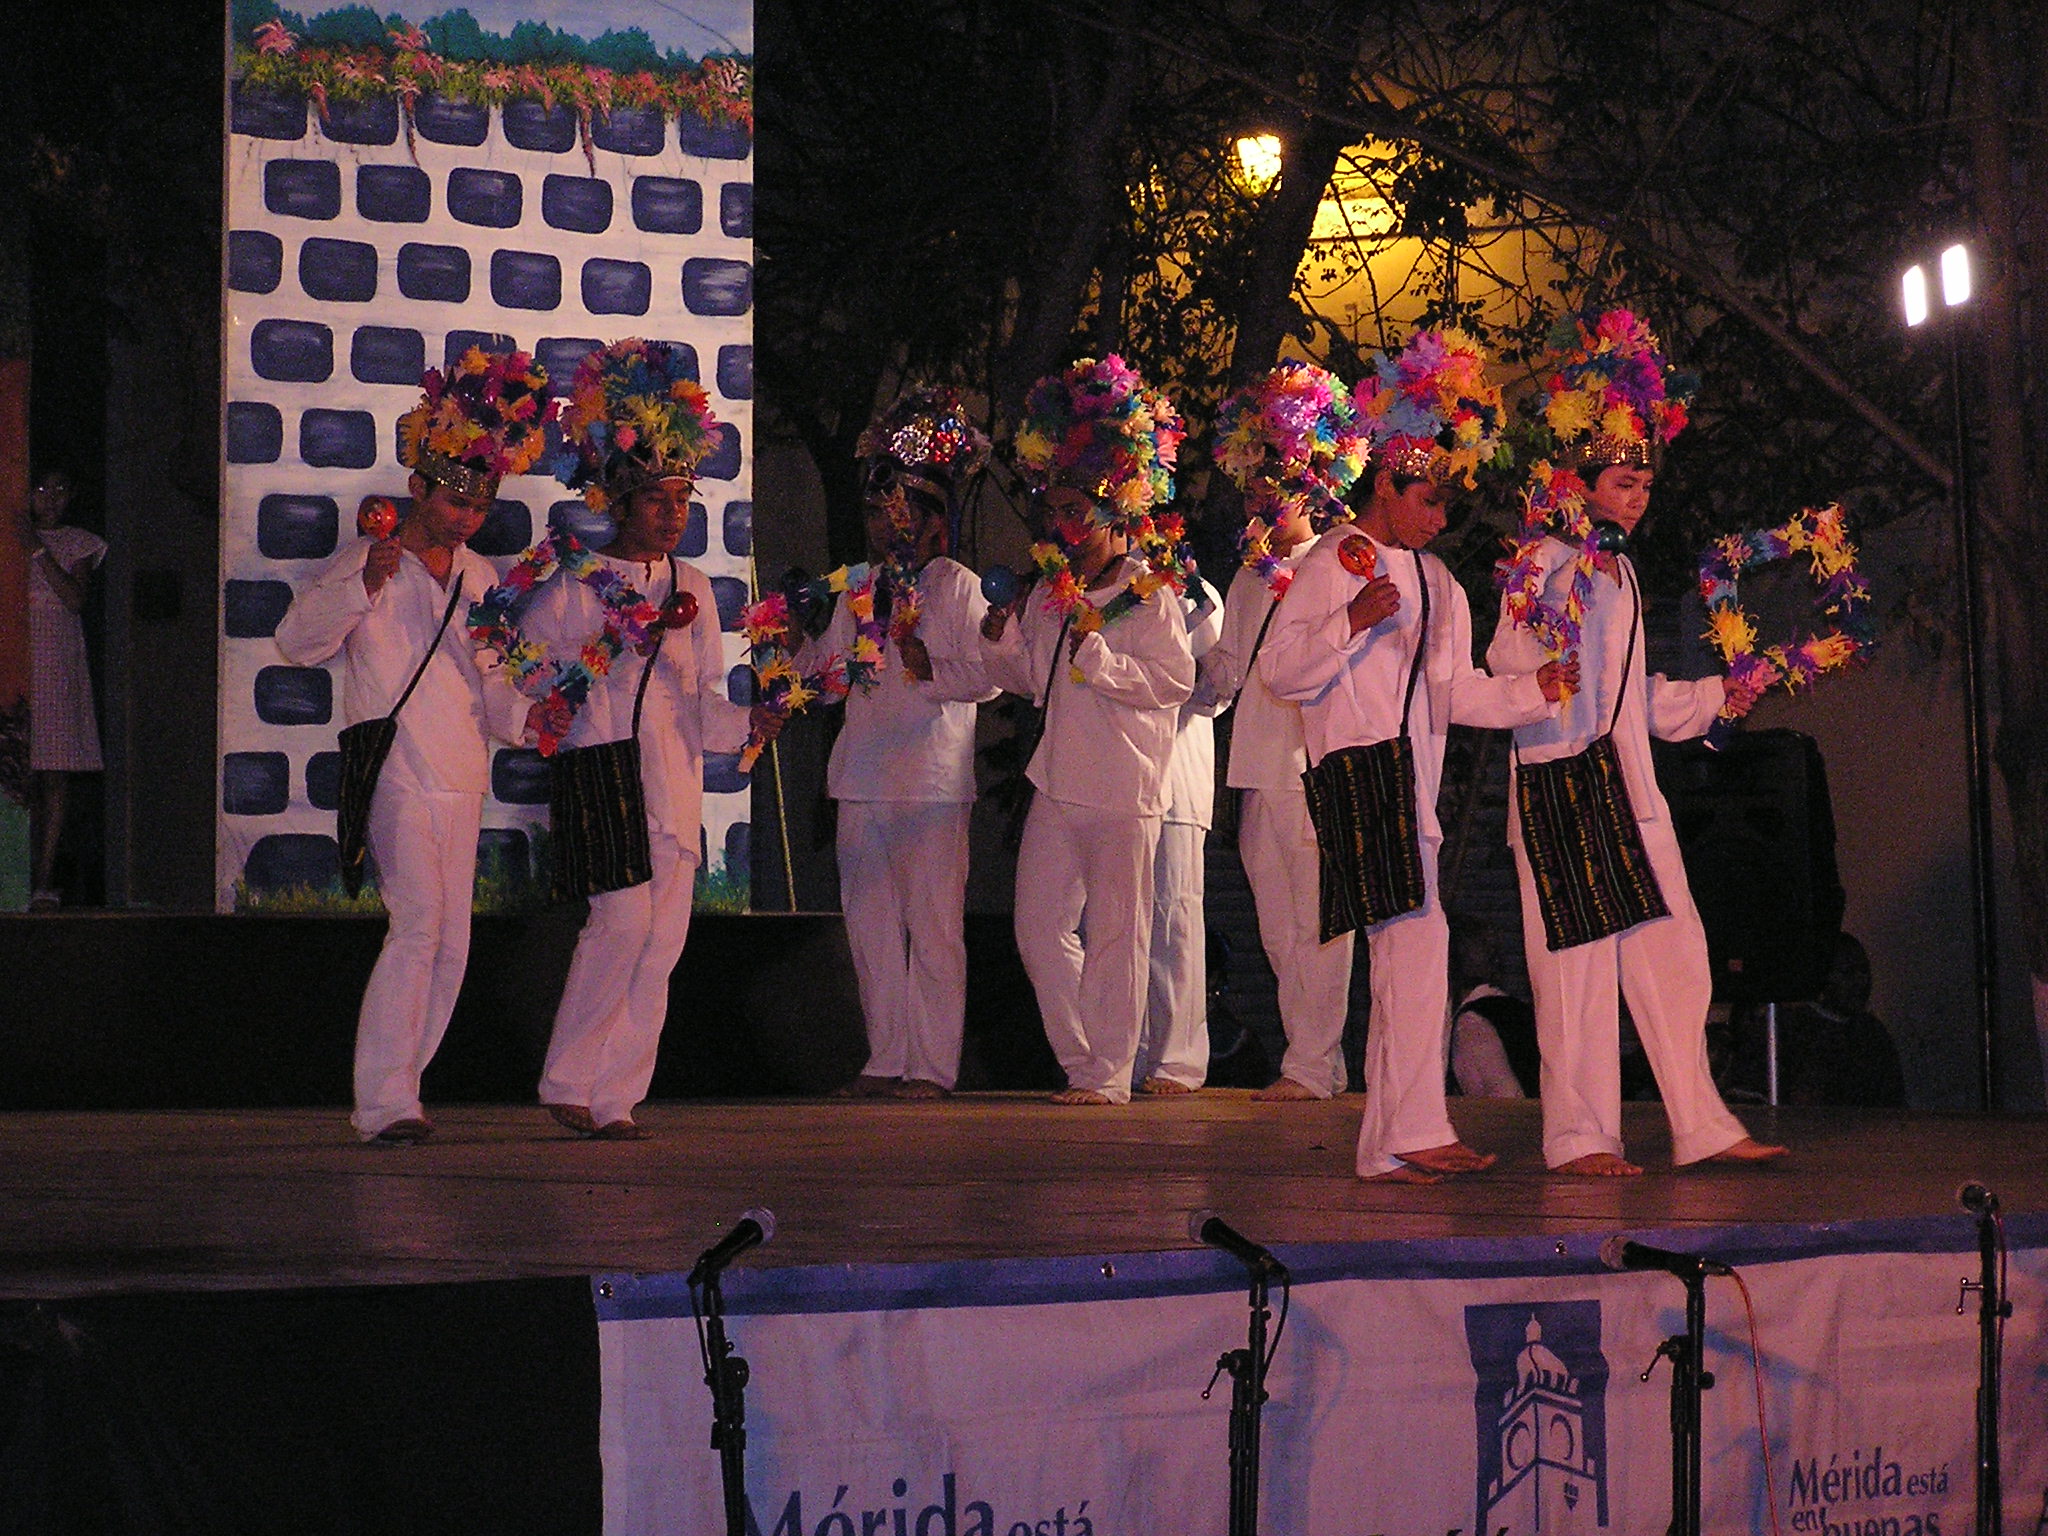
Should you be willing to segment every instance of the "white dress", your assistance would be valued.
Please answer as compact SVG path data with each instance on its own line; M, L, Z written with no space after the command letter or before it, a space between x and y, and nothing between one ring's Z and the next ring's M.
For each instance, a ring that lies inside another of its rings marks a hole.
M68 609L49 576L45 559L30 560L29 615L31 667L29 768L33 771L92 772L103 768L83 627L79 615ZM109 549L105 542L87 530L65 525L36 530L43 544L62 567L70 571L83 560L87 572L99 566Z

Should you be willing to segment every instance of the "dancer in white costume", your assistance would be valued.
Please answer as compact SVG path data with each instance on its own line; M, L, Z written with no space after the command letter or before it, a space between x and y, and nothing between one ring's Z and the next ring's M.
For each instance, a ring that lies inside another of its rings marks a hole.
M1421 550L1444 529L1446 487L1492 456L1499 397L1484 380L1477 347L1457 333L1421 332L1359 386L1361 414L1375 424L1375 462L1369 502L1353 530L1336 530L1302 563L1258 666L1274 692L1301 704L1306 754L1313 765L1342 750L1408 737L1413 752L1415 805L1411 808L1422 879L1421 904L1368 928L1373 1006L1366 1058L1367 1105L1355 1159L1361 1177L1419 1182L1490 1166L1494 1158L1465 1146L1451 1126L1445 1104L1445 1036L1448 1019L1448 931L1435 880L1441 833L1434 812L1450 724L1503 727L1546 717L1572 678L1568 664L1550 663L1535 675L1491 677L1473 666L1468 604L1446 566ZM1468 438L1461 453L1447 453L1438 442L1457 421L1477 417L1489 428ZM1373 394L1398 387L1402 402L1395 409L1371 409ZM1425 383L1431 403L1425 420L1414 420Z
M495 666L480 667L466 635L461 612L493 585L495 570L467 547L492 507L501 475L527 472L541 453L544 375L524 354L488 355L472 349L448 375L429 373L425 398L400 424L412 506L395 533L360 538L340 551L294 600L274 637L286 661L309 667L343 655L343 718L352 726L390 715L417 672L418 684L397 714L395 738L376 778L366 836L390 926L365 991L355 1041L353 1126L365 1141L424 1142L433 1132L420 1099L420 1079L447 1029L466 967L482 798L489 784L489 740L526 740L536 712ZM482 382L491 381L497 399L482 399Z
M1680 740L1704 734L1727 702L1746 712L1754 696L1730 699L1721 677L1684 682L1646 674L1638 581L1626 553L1541 536L1545 516L1571 510L1533 497L1531 537L1542 603L1560 615L1577 580L1585 603L1576 646L1583 684L1556 718L1516 730L1514 751L1524 766L1583 752L1604 731L1612 734L1645 853L1669 913L1605 938L1550 950L1526 839L1512 795L1509 834L1521 885L1525 949L1537 1017L1546 1163L1555 1170L1590 1176L1628 1176L1642 1171L1625 1157L1621 1133L1617 993L1626 998L1672 1126L1674 1162L1765 1162L1787 1150L1755 1141L1722 1101L1709 1072L1704 1030L1712 987L1704 933L1690 893L1673 823L1654 776L1649 737ZM1649 507L1653 451L1684 426L1683 381L1673 376L1648 329L1624 310L1571 324L1552 374L1548 419L1561 438L1575 447L1592 519L1631 534ZM1510 590L1488 659L1504 672L1543 662L1549 651ZM1537 467L1538 486L1551 484L1548 465ZM1591 576L1576 575L1583 553Z
M1022 613L993 607L981 628L990 680L1041 704L1045 726L1026 773L1035 790L1018 857L1015 931L1048 1037L1069 1083L1056 1102L1086 1106L1128 1102L1145 1003L1155 856L1167 798L1165 779L1180 707L1193 693L1194 663L1171 586L1178 523L1156 523L1151 514L1169 500L1181 426L1173 406L1114 356L1081 362L1033 387L1016 444L1020 468L1042 492L1042 519L1059 543L1040 546L1041 562L1057 572L1021 598Z
M708 399L689 377L689 367L670 344L633 340L594 353L580 368L566 424L582 463L571 484L587 484L616 519L617 535L598 555L598 566L662 610L646 648L629 646L595 683L563 742L570 750L637 738L652 878L591 896L556 1016L539 1085L540 1101L563 1127L598 1140L635 1140L647 1134L632 1116L649 1089L668 1008L670 977L684 949L703 846L703 757L710 751L737 752L748 738L749 710L730 699L718 613L708 577L671 553L687 528L697 465L716 442ZM583 581L564 569L536 593L522 623L527 635L558 655L576 654L599 633L607 617L602 581ZM650 375L666 385L653 395L638 391Z
M1225 783L1240 793L1237 844L1257 910L1261 943L1275 975L1286 1048L1278 1078L1255 1096L1262 1101L1314 1100L1344 1091L1343 1044L1353 957L1351 933L1321 941L1316 843L1302 780L1308 766L1298 703L1274 695L1256 666L1286 593L1321 531L1351 516L1345 499L1371 451L1347 386L1321 367L1290 361L1227 397L1219 406L1215 434L1215 461L1243 494L1247 519L1240 568L1226 597L1222 639L1201 663L1197 698L1234 711Z
M1218 704L1198 688L1181 710L1167 772L1168 801L1154 862L1154 890L1146 1010L1133 1081L1135 1092L1170 1097L1202 1088L1208 1067L1206 931L1204 912L1206 839L1213 822L1216 790L1214 717ZM1223 611L1212 589L1195 574L1180 599L1192 656L1198 667L1220 638Z
M837 847L842 901L869 1044L869 1059L848 1093L919 1099L940 1097L953 1090L960 1069L966 993L964 907L978 703L998 696L982 668L979 628L988 608L975 575L950 557L962 488L987 459L988 442L950 390L917 387L879 415L860 439L869 555L876 574L861 597L878 632L869 686L851 688L827 772L827 791L838 803ZM853 593L840 601L817 648L832 656L851 656L859 633ZM915 629L896 634L906 601L897 584L907 585Z

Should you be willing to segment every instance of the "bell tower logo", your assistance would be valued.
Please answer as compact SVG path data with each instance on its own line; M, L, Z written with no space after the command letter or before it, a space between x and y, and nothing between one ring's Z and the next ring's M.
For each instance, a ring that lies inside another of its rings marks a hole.
M1595 1531L1608 1525L1605 1401L1608 1367L1601 1350L1598 1302L1488 1304L1465 1308L1466 1332L1476 1378L1477 1484L1477 1531L1517 1536Z

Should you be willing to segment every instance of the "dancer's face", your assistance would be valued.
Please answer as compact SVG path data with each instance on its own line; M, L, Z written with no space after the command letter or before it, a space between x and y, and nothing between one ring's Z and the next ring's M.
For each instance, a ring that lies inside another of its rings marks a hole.
M1382 482L1375 487L1376 498L1385 507L1389 530L1395 543L1409 549L1423 549L1442 532L1447 523L1448 507L1444 491L1433 482L1426 479L1412 480L1397 492L1392 471L1380 470Z
M495 486L472 492L463 492L415 474L408 485L415 505L413 515L406 522L412 537L424 545L451 549L465 543L479 531L490 512L495 498Z
M1646 467L1610 465L1600 469L1589 489L1588 501L1593 519L1613 521L1629 533L1633 532L1648 510L1654 473Z
M687 530L694 482L686 477L671 477L635 491L627 503L613 550L627 558L647 558L672 552Z

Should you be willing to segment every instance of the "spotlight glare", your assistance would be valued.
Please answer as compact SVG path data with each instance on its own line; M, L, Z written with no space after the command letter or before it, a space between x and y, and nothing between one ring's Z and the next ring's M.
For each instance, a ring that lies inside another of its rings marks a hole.
M1941 286L1945 305L1952 308L1964 304L1970 299L1972 291L1971 269L1968 247L1957 243L1946 249L1940 257Z
M1926 270L1917 262L1905 271L1902 283L1905 321L1908 328L1920 326L1930 317L1929 298Z

